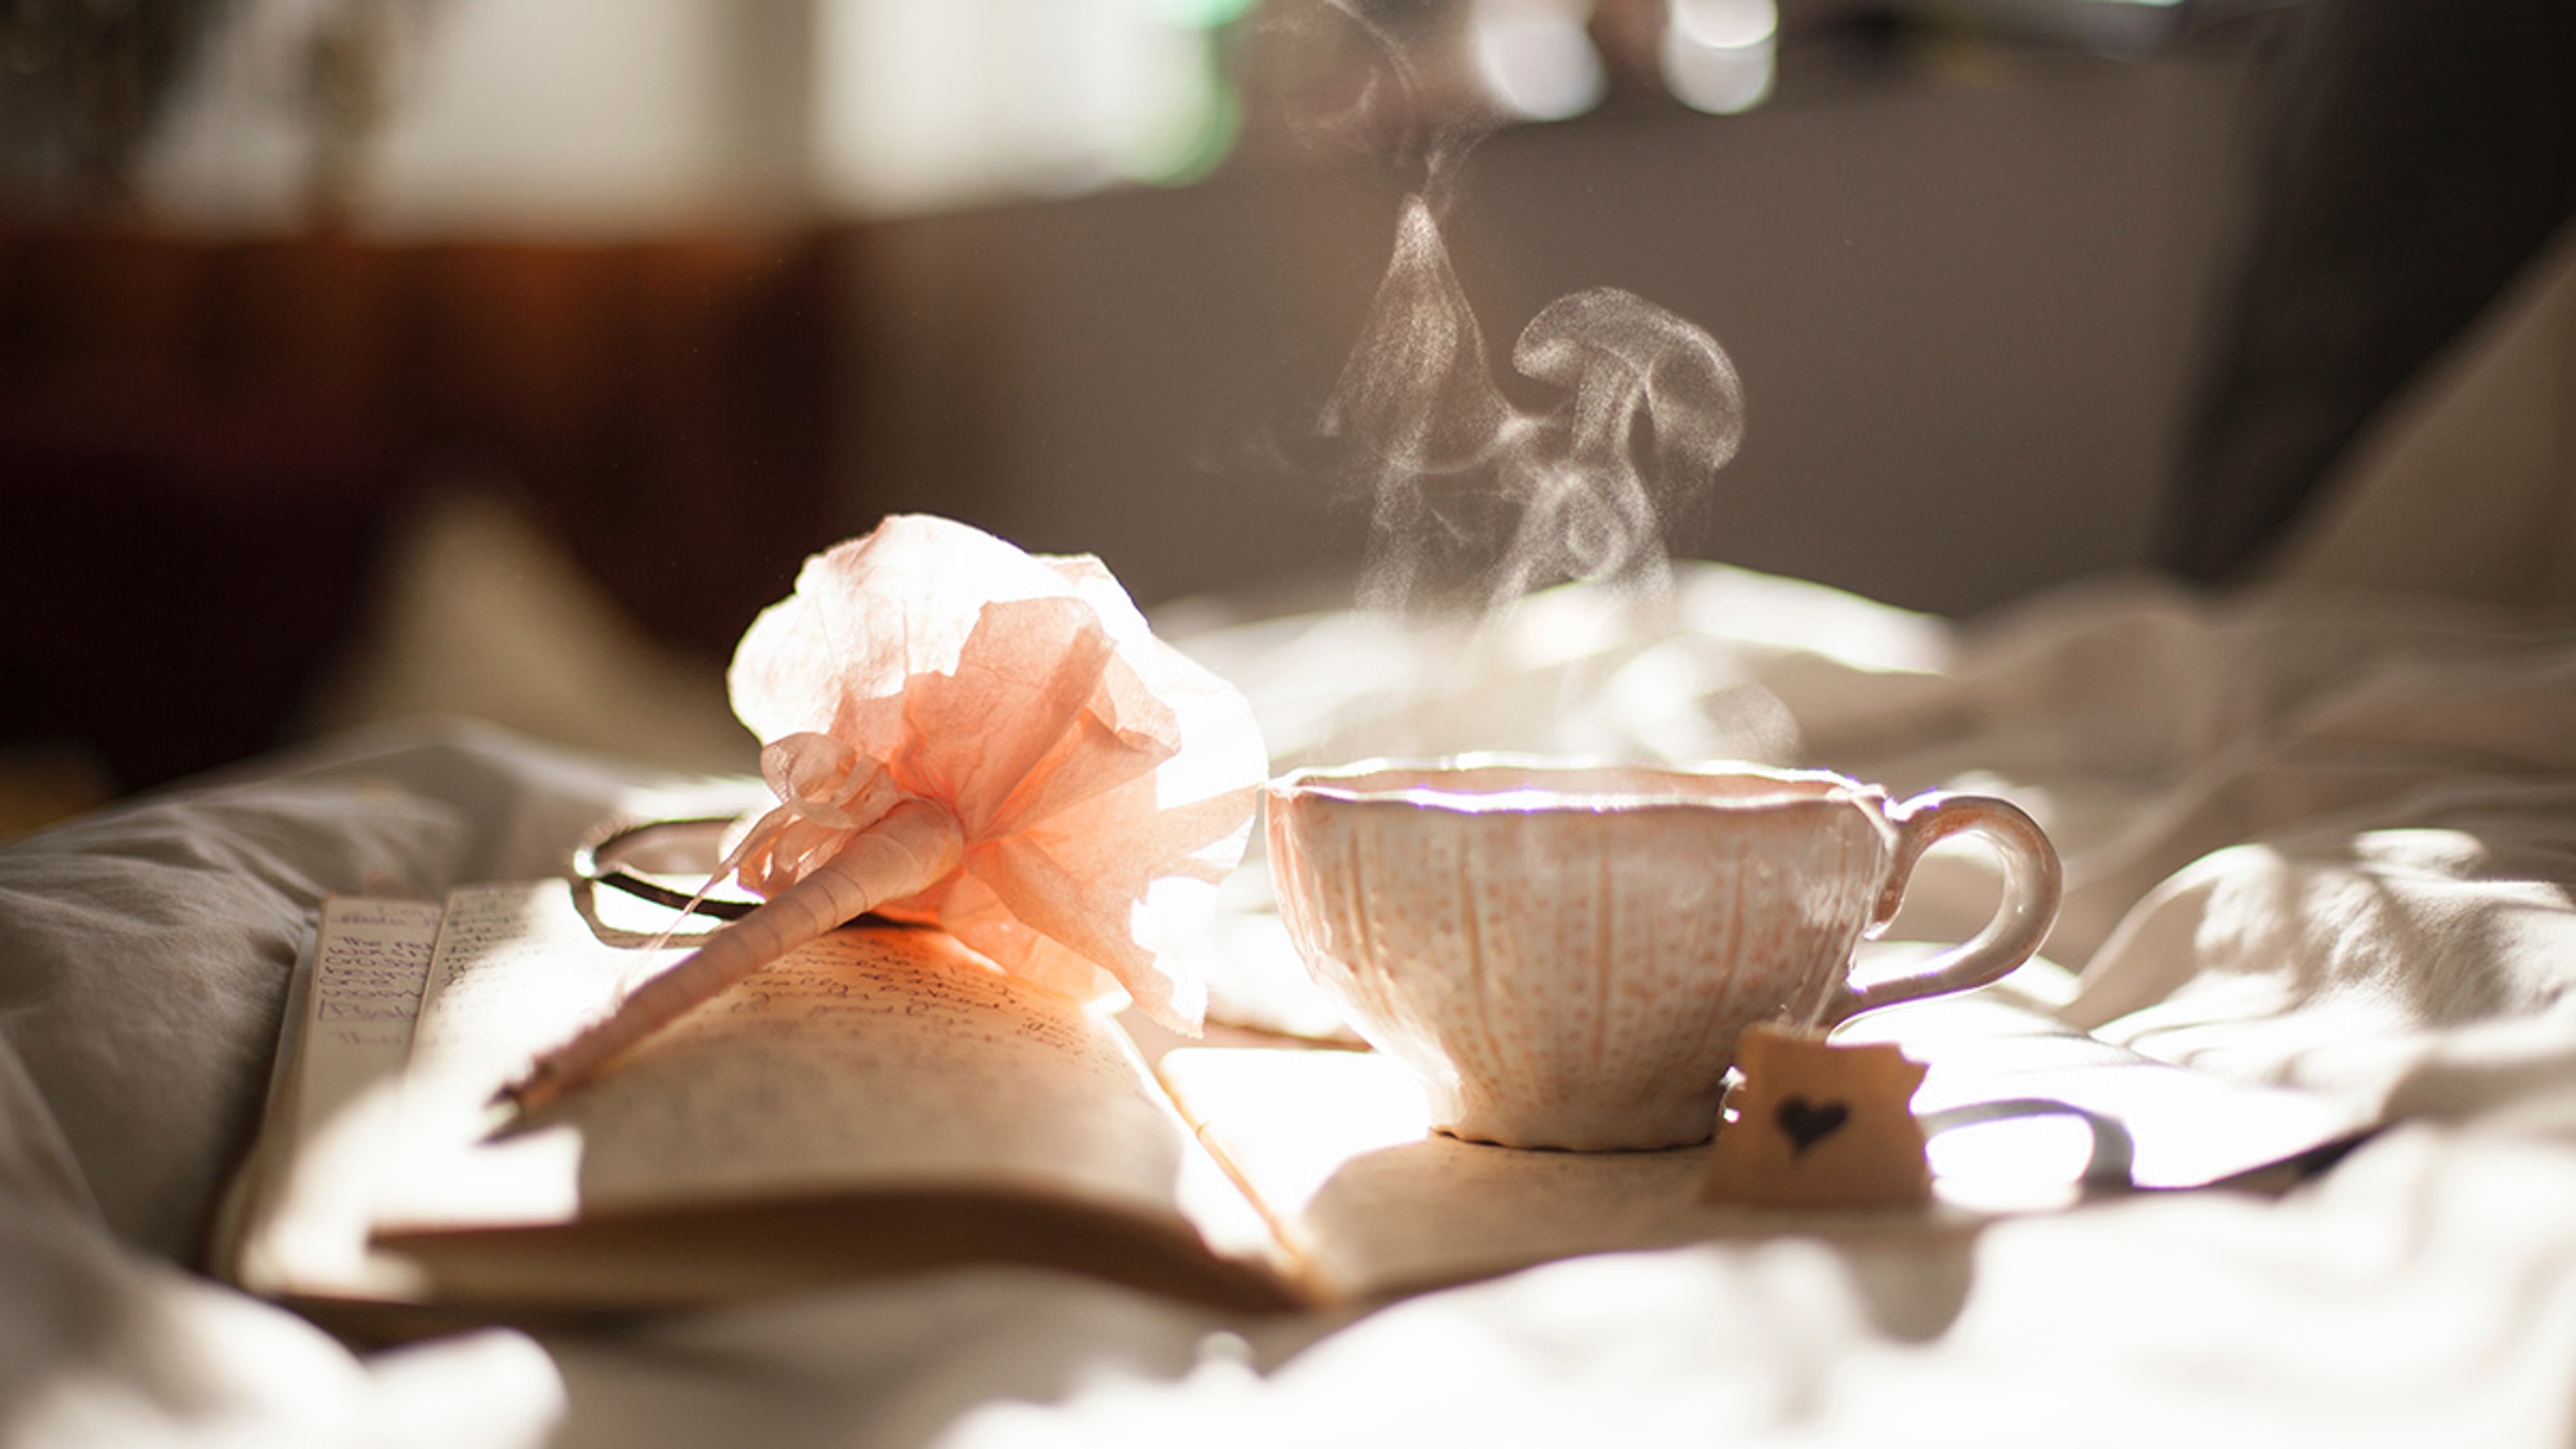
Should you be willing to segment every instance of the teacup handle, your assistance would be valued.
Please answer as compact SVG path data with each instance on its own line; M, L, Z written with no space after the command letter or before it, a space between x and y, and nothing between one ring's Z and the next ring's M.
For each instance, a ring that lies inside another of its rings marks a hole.
M1982 832L1997 844L2005 873L2003 899L1994 916L1975 937L1932 958L1919 971L1856 988L1846 984L1833 999L1822 1024L1828 1027L1868 1010L1989 984L2025 962L2039 949L2055 920L2062 888L2062 869L2054 847L2034 820L2016 806L1994 797L1934 793L1923 794L1889 809L1887 817L1898 833L1894 858L1872 915L1872 935L1894 918L1921 854L1936 842L1963 832Z

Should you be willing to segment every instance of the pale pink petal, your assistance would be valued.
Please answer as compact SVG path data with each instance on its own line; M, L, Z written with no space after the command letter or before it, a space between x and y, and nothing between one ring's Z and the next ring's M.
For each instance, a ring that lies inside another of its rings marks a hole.
M770 892L800 878L904 794L936 801L955 815L967 837L961 867L926 890L883 908L905 918L937 922L1008 970L1083 995L1121 987L1143 1008L1174 1025L1196 1026L1205 991L1167 949L1186 917L1212 904L1214 883L1241 857L1267 761L1246 704L1233 689L1160 642L1108 571L1091 557L1035 557L964 524L906 515L807 561L792 596L764 612L744 635L727 678L738 716L777 753L764 767L783 804L748 839L739 868L746 883Z
M950 672L916 677L905 697L907 745L896 766L917 790L948 802L972 840L999 827L1010 798L1061 765L1070 741L1080 741L1113 646L1088 606L1075 598L1017 601L987 606ZM1132 775L1171 752L1167 746L1129 766Z

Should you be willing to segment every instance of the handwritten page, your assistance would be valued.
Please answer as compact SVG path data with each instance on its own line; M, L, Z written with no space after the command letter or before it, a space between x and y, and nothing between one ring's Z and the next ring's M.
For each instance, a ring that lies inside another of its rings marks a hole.
M335 897L324 904L317 936L302 1066L303 1078L298 1124L299 1136L308 1136L358 1094L398 1076L408 1057L443 910L437 903Z
M389 1297L406 1277L399 1265L368 1252L368 1224L442 913L437 903L334 897L322 907L315 940L293 989L281 1049L281 1066L262 1140L262 1171L248 1181L249 1206L231 1271L240 1281L259 1290Z
M891 928L845 929L762 970L652 1039L591 1084L517 1127L491 1099L535 1057L686 949L644 952L593 931L562 882L469 888L452 896L425 997L404 1113L402 1173L381 1214L386 1226L408 1230L557 1224L603 1214L809 1193L894 1188L1038 1191L1177 1220L1172 1198L1187 1140L1117 1028L1071 999L1006 976L938 933Z

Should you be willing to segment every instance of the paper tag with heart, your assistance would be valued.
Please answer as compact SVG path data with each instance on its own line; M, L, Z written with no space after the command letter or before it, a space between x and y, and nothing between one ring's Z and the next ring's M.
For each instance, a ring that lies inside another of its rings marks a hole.
M1743 1033L1736 1056L1742 1079L1729 1100L1730 1118L1718 1132L1700 1194L1705 1200L1767 1207L1848 1208L1921 1206L1932 1198L1924 1134L1909 1105L1926 1069L1887 1044L1835 1045L1819 1035L1758 1024Z

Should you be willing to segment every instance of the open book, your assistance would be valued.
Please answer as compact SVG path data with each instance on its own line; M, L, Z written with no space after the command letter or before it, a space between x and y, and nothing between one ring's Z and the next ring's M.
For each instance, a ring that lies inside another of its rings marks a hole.
M218 1267L245 1287L319 1311L412 1308L487 1317L669 1306L966 1262L1038 1263L1241 1309L1370 1300L1579 1254L1780 1230L1972 1230L1980 1212L2094 1184L2195 1187L2313 1152L2364 1126L2316 1098L2229 1086L2128 1055L1987 1000L1901 1008L1870 1020L1884 1038L1927 1041L1931 1072L1916 1102L1995 1132L2044 1103L2084 1128L2075 1157L1933 1164L1947 1202L1928 1214L1782 1214L1702 1202L1707 1149L1595 1154L1519 1151L1431 1135L1420 1096L1398 1066L1371 1053L1300 1046L1183 1047L1150 1055L1115 1017L999 972L938 932L887 926L848 927L747 980L653 1040L603 1077L523 1123L492 1103L497 1088L634 980L678 957L687 939L650 949L667 910L620 924L605 892L555 880L467 887L442 904L333 899L295 983L262 1137L239 1179L217 1249Z

